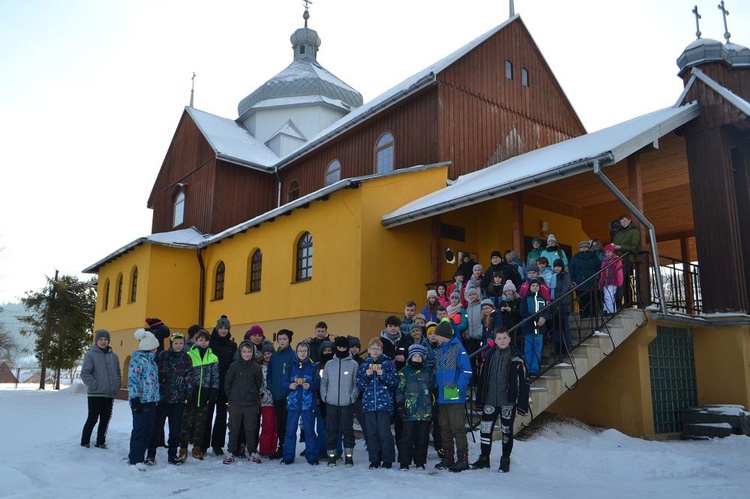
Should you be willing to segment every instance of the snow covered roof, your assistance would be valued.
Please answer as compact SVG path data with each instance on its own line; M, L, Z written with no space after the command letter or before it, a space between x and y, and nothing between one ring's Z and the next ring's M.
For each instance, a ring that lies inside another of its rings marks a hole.
M698 116L700 108L696 102L681 107L673 106L640 116L613 126L520 155L478 171L460 176L452 185L409 203L383 216L382 224L388 228L492 199L591 170L595 159L599 160L601 167L616 163Z
M261 141L252 136L246 129L233 120L221 117L190 107L186 107L186 111L191 117L216 154L217 158L259 169L263 171L269 171L279 161L279 157Z
M120 248L82 271L84 273L97 273L100 267L141 244L150 243L183 248L199 248L204 247L241 232L299 208L307 205L311 202L325 197L339 190L359 185L364 182L378 178L397 176L438 167L450 165L450 161L426 165L418 165L393 171L386 175L376 174L343 179L251 219L236 225L214 235L203 234L194 227L167 232L153 234L149 236L139 238Z
M120 248L82 271L84 273L97 273L99 268L103 265L113 260L119 256L142 244L147 243L176 247L186 247L197 246L199 242L203 241L206 237L194 227L191 228L152 234L148 236L139 238Z
M375 114L385 109L435 82L437 74L443 71L488 39L515 21L520 19L520 15L515 15L494 28L481 35L449 55L411 76L372 100L359 107L316 135L304 146L281 160L278 166L281 168L303 154L329 141Z

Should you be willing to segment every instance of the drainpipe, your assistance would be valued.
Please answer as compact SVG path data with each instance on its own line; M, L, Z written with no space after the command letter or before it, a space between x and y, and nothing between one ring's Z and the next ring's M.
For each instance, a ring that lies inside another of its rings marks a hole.
M200 270L199 281L199 295L198 314L199 312L198 320L198 324L203 328L205 313L204 309L205 299L205 264L203 260L202 253L202 249L198 248L196 253Z
M278 166L274 166L274 172L278 181L277 203L277 208L281 206L282 185L282 181L281 177L279 173Z
M635 217L640 223L648 229L651 249L654 266L654 275L659 293L660 301L660 312L666 315L667 313L663 282L659 267L659 255L657 245L655 230L653 226L645 217L613 183L602 173L599 159L594 159L593 170L594 172L607 189L615 195Z

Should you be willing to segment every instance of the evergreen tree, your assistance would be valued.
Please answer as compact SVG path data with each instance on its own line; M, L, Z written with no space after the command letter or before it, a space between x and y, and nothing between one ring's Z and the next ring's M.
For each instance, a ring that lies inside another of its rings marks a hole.
M34 353L41 365L41 374L40 389L44 389L47 368L55 370L55 388L59 390L60 370L74 368L83 356L85 349L92 343L92 331L96 297L93 279L88 281L81 281L75 276L65 275L60 278L56 272L55 279L47 278L47 286L42 290L35 292L28 291L22 301L29 314L18 318L29 326L22 330L23 335L33 335L35 339Z

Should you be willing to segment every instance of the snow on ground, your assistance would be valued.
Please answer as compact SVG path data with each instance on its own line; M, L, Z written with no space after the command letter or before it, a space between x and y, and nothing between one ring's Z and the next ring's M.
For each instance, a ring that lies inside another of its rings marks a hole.
M677 497L746 498L750 487L750 438L741 435L706 441L677 441L659 442L630 438L615 430L596 431L578 425L559 423L544 428L527 441L516 441L509 474L496 473L500 449L497 442L493 445L492 470L468 471L457 474L432 469L438 460L431 449L427 471L369 470L362 440L356 443L354 468L310 466L301 457L290 467L268 460L257 466L244 461L228 466L210 455L202 463L191 459L183 466L166 465L166 449L158 449L157 464L141 473L126 464L131 420L127 402L116 400L107 440L108 450L80 448L80 434L87 410L85 389L79 384L61 391L0 390L0 427L2 431L2 450L0 454L0 497L37 498L85 498L106 495L110 497L210 497L214 496L295 497L397 498L414 494L418 497L522 497L526 498ZM471 461L477 458L480 446L469 439Z

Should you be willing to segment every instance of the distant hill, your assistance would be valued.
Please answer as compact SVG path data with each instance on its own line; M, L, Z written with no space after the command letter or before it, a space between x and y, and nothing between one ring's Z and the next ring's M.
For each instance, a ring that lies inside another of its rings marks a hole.
M16 318L20 316L28 314L21 303L2 303L0 306L3 309L0 312L0 327L9 333L21 350L27 350L24 352L19 352L17 356L19 359L33 355L34 338L21 335L20 331L24 324Z

